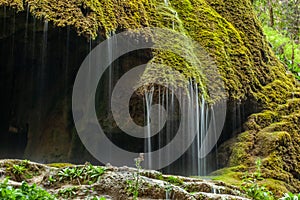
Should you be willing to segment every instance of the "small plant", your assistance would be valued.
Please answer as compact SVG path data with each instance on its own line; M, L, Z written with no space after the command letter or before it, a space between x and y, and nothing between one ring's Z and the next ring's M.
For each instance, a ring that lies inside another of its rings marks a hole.
M136 200L137 200L138 196L138 190L140 186L140 170L142 169L141 165L140 165L143 160L144 162L144 157L143 153L140 153L138 158L136 158L134 159L136 168L137 168L137 172L135 173L133 173L134 180L127 180L128 187L127 191L133 195L133 199Z
M265 186L261 186L258 184L258 180L264 180L262 176L261 178L261 159L257 159L256 162L256 170L255 172L250 174L248 173L245 174L243 178L243 182L241 188L248 196L255 200L274 200L274 197L271 191L268 190Z
M88 164L87 166L86 164L85 170L87 175L88 175L85 179L89 181L94 182L99 181L99 178L104 174L106 169L103 167L94 166L90 164Z
M48 182L51 184L55 182L56 182L56 180L51 174L48 178Z
M294 194L290 192L289 193L285 193L283 197L279 199L282 200L300 200L300 193L298 194Z
M25 173L27 169L25 166L21 165L13 165L12 172L17 175L21 175Z
M75 196L76 196L76 194L77 188L75 187L67 187L69 188L65 188L58 191L58 196L65 198L71 198Z
M91 184L97 181L99 181L99 179L105 172L106 168L102 167L94 166L90 164L87 164L83 167L67 167L63 169L60 170L57 175L59 176L59 181L70 181L77 180L78 183L83 182Z
M58 176L60 177L59 180L61 181L65 179L72 181L72 180L77 179L81 179L83 178L82 173L83 175L83 169L76 168L72 168L69 167L65 168L58 172Z
M41 199L46 200L56 200L56 198L45 190L36 186L36 184L30 185L27 183L23 181L21 187L19 188L15 188L11 186L8 185L8 183L9 179L7 178L2 182L0 184L0 199L3 200L29 200Z
M31 172L29 169L29 161L27 160L25 160L19 163L20 164L15 164L11 165L7 164L7 168L6 170L10 173L10 177L14 180L20 181L28 179L30 179L37 173L35 172Z
M106 198L104 197L94 197L90 200L106 200Z
M19 175L26 174L24 173L28 170L27 166L28 168L29 161L28 160L24 160L19 164L14 164L12 167L12 172L17 175Z

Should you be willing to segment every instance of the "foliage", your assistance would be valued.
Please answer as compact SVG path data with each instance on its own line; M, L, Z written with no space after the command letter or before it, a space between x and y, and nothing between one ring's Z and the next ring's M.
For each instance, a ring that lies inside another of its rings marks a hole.
M179 186L183 184L183 182L180 178L173 176L169 176L166 181L167 181L172 184L178 186Z
M3 200L36 200L40 199L47 200L55 200L56 198L45 190L36 186L36 184L31 185L31 186L27 183L26 182L22 182L22 184L20 188L15 188L13 187L8 185L8 183L9 179L7 178L1 183L0 184L0 198Z
M17 175L21 175L25 173L24 172L28 169L24 166L22 165L13 165L13 167L12 172Z
M58 196L66 198L71 198L76 196L76 194L77 188L75 187L67 187L69 188L65 188L58 191Z
M27 167L29 162L28 160L24 160L19 164L15 164L13 165L11 170L14 174L18 175L22 175L23 174L27 171Z
M243 183L242 184L241 189L245 191L247 195L255 200L273 200L274 198L272 192L268 190L265 186L260 186L258 183L259 180L263 180L263 177L261 177L261 161L262 160L258 159L256 161L256 170L255 172L250 174L246 173L243 179Z
M97 166L94 166L90 164L87 164L83 167L68 167L61 169L58 173L59 181L71 181L76 180L80 183L81 181L87 183L93 183L99 180L101 176L105 173L106 168ZM48 177L49 181L51 182L55 182L53 178L54 177Z
M106 198L104 197L94 197L90 200L106 200Z
M295 74L296 78L300 80L300 44L297 44L292 40L288 37L281 34L276 30L270 27L266 26L264 26L264 33L265 33L268 40L272 45L272 47L274 51L277 56L282 62L286 64L288 69Z
M279 199L281 200L300 200L300 193L298 194L294 194L290 192L289 193L285 193L284 195L285 196Z
M28 160L24 160L18 164L7 164L7 171L10 172L10 175L13 180L22 181L20 180L28 179L32 178L38 171L34 172L29 169L29 162Z
M275 52L278 57L282 61L287 65L289 70L295 74L296 78L300 80L300 47L299 43L300 29L300 0L291 0L287 1L283 0L255 0L254 3L254 7L257 13L259 18L264 26L264 31L267 36L267 39L271 42Z
M254 7L256 11L258 16L261 20L264 25L267 25L272 27L294 40L299 40L299 36L300 14L299 10L300 10L300 0L287 0L289 1L283 0L254 0Z
M135 165L137 169L137 172L133 173L133 176L134 180L127 180L128 187L127 191L133 195L133 199L136 200L138 199L138 192L140 185L140 170L142 169L141 165L140 165L143 160L144 162L144 158L142 153L140 153L139 157L134 159L135 161Z

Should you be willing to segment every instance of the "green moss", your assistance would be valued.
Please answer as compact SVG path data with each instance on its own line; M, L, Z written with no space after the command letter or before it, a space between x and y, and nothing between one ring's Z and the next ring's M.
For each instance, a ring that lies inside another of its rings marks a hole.
M46 165L50 167L61 168L70 167L75 166L73 164L69 163L51 163Z
M233 167L221 169L216 171L211 174L212 175L212 179L216 181L221 181L226 183L232 185L240 186L242 182L242 177L244 173L247 169L246 167L242 166L235 166L237 167Z
M268 188L272 191L275 196L282 197L284 193L287 193L288 191L286 186L287 186L285 182L283 181L276 180L272 179L266 179L260 183L267 186L267 188Z
M183 180L182 180L178 177L173 176L169 176L165 178L165 182L166 181L170 183L178 186L183 185L184 181L183 183Z
M18 11L20 11L24 10L23 0L1 0L0 2L0 6L4 6L11 7L17 10Z

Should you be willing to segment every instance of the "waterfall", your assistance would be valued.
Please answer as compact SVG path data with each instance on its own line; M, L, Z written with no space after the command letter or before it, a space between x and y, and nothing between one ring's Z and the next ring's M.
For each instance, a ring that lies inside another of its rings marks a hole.
M218 140L217 135L216 119L215 115L215 111L213 106L211 106L211 117L213 128L214 140L216 141ZM218 160L218 146L216 143L215 150L215 159L216 157L215 162L217 169L219 165Z
M6 6L3 7L4 11L3 10L4 14L4 17L3 15L4 20L3 27L3 34L7 33L6 32L6 16L7 18L6 14L7 16L6 11Z
M113 66L112 67L113 58L112 60L114 48L113 43L117 41L113 41L112 42L113 38L112 36L116 33L112 32L109 32L108 38L109 36L108 43L108 57L110 65L110 67L108 69L108 87L108 107L109 111L111 107L110 101L111 103L111 97L113 89L113 75L114 77Z
M25 40L29 39L28 38L28 28L29 18L29 14L30 8L28 4L26 12L26 17L25 32Z
M207 130L206 121L206 117L207 115L205 107L205 103L206 103L203 95L202 94L201 103L200 101L201 105L199 108L200 109L200 113L198 113L197 119L199 119L199 114L200 116L200 120L197 125L200 125L200 134L199 132L197 133L198 141L197 140L198 144L197 147L198 152L198 176L207 174L206 173L206 165L205 158L201 159L200 160L200 147L199 143L201 144L205 136L206 130ZM198 129L199 131L199 128Z
M44 21L43 36L42 52L42 70L44 70L46 66L47 53L48 33L48 21L46 20ZM41 72L43 73L43 71ZM45 74L41 74L43 75Z
M147 151L150 152L152 152L151 135L151 125L150 127L151 121L151 107L153 98L154 88L153 86L150 90L151 91L146 91L145 93L146 111L146 116L147 128L146 135L147 141L145 146L147 147ZM149 156L148 165L148 169L151 169L152 165L152 158L153 157Z
M29 15L29 7L30 9L29 5L27 6L26 17L25 32L24 41L25 41L23 57L23 58L24 63L27 56L28 48L28 46L27 46L29 41L28 36L28 31Z
M39 96L40 94L42 98L45 91L45 83L46 73L47 59L47 55L48 37L48 22L46 19L44 22L43 31L42 48L42 56L41 67L39 73Z
M65 62L65 77L64 81L65 87L64 92L66 95L68 91L67 87L69 79L68 76L69 78L69 59L70 43L70 26L67 26L67 36L66 43L65 58L64 56Z

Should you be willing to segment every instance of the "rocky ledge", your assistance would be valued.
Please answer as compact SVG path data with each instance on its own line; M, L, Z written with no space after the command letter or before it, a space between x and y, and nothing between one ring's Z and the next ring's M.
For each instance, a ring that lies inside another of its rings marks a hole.
M247 200L245 196L238 188L219 182L197 178L192 178L179 176L165 175L157 171L125 167L114 167L109 165L105 166L94 166L88 163L84 165L74 165L65 163L53 164L41 164L25 160L7 160L0 160L0 180L1 190L6 187L9 188L21 188L23 184L47 191L55 199L120 199L191 199L230 199Z

